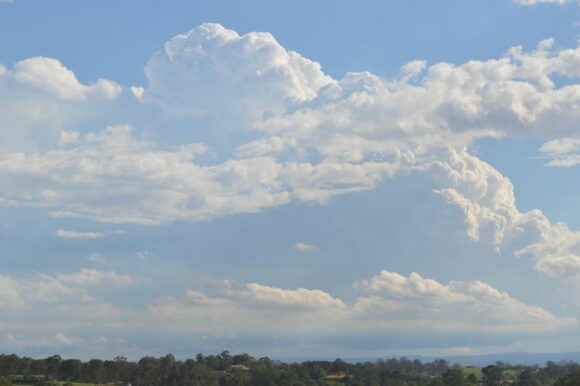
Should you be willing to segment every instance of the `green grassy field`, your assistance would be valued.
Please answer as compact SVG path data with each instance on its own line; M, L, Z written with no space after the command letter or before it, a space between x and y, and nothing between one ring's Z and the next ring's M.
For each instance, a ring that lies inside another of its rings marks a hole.
M481 368L473 367L465 367L463 370L466 377L470 374L474 374L477 378L479 380L483 379L482 378L482 372ZM504 378L509 379L517 379L518 374L518 370L509 369L507 370L503 370L503 372Z
M113 384L101 384L87 383L83 383L71 382L69 383L74 386L113 386ZM36 386L32 384L31 384L15 383L14 386ZM58 381L53 382L59 385L59 386L63 386L64 384L70 382L59 381Z
M467 367L463 369L463 370L466 377L471 374L474 374L477 378L479 380L483 379L482 378L482 373L481 368L473 367Z
M69 382L74 386L113 386L113 384L101 384L85 383ZM57 383L61 386L63 386L63 385L68 382L62 382L58 381Z

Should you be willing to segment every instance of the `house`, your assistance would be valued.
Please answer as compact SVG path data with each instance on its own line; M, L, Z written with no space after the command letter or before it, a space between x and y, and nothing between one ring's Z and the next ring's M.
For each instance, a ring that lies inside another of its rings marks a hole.
M40 381L47 380L48 378L44 375L33 375L27 374L29 375L11 375L8 377L13 384L27 384L34 383Z
M343 381L347 379L348 377L345 373L341 372L338 373L325 375L323 378L324 380Z
M249 371L250 370L247 366L240 364L236 364L238 365L233 365L229 367L228 371L231 372L245 371Z

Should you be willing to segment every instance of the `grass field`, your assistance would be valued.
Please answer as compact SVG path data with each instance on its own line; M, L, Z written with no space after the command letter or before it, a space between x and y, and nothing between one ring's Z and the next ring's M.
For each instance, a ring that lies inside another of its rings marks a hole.
M466 377L471 374L474 374L477 378L479 380L483 379L482 378L482 373L481 368L475 367L465 367L463 370Z
M69 382L59 381L55 381L54 383L60 386L62 386L66 383L70 383L74 386L113 386L113 384L103 384L85 383ZM32 384L31 384L15 383L14 386L36 386Z
M481 381L482 377L482 372L481 368L475 367L466 367L462 370L464 371L464 375L467 376L470 374L474 374L477 378L477 379ZM518 371L513 369L509 369L507 370L503 370L503 372L504 378L509 379L516 379L518 375Z

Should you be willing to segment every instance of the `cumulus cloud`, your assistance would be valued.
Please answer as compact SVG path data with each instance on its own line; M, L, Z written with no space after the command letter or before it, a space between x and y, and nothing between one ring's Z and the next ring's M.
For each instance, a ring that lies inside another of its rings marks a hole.
M104 238L111 235L117 235L125 233L119 230L108 232L84 232L74 231L68 230L58 229L54 232L56 236L63 239L99 239Z
M433 328L453 325L457 328L471 328L480 323L485 324L484 330L502 330L511 328L515 325L528 329L552 329L576 323L573 319L560 318L541 308L525 304L515 299L505 292L501 292L490 285L480 281L454 281L444 284L432 279L427 279L414 272L407 277L394 272L383 271L376 276L356 284L360 288L366 289L375 295L364 298L360 298L354 306L359 312L372 314L376 316L383 315L396 319L409 319L410 323L417 324L417 320L430 321Z
M208 151L202 144L193 144L166 150L154 150L149 144L134 138L130 127L124 125L110 127L99 133L88 133L79 148L29 155L21 153L0 155L0 174L14 182L0 191L6 201L9 197L36 205L59 208L58 215L81 215L100 221L119 223L160 223L179 219L196 220L238 213L251 213L269 207L285 204L293 200L322 202L337 194L369 189L380 180L387 167L380 164L355 165L330 162L314 165L299 162L279 163L274 158L266 157L227 161L218 165L208 166L194 163L195 159ZM36 190L31 184L43 184L44 189ZM327 180L335 180L338 186L328 185Z
M95 239L104 238L106 235L102 232L83 232L63 230L64 229L59 229L55 231L55 235L60 238L67 239Z
M312 290L301 288L294 290L287 290L265 286L255 283L249 283L247 287L252 297L261 302L293 306L314 307L345 307L345 304L339 299L335 299L325 292L318 290Z
M28 350L34 350L49 353L58 352L75 358L106 357L121 352L130 357L136 357L142 353L142 349L133 344L129 344L126 340L104 336L96 336L88 338L79 336L76 334L66 334L55 329L55 332L47 333L38 333L29 331L25 333L12 333L0 334L0 345L16 352L25 352Z
M307 243L303 242L297 242L294 247L297 251L302 252L313 252L318 250L318 247L312 244Z
M263 116L284 113L289 105L314 99L321 89L337 83L323 73L319 64L283 48L270 33L250 33L242 36L217 24L207 23L175 37L166 43L163 50L152 57L145 69L149 84L143 95L143 100L161 104L173 113L178 112L187 115L203 116L210 115L236 125L252 123L260 120Z
M72 274L59 274L55 277L60 283L71 284L80 287L96 287L108 285L126 286L133 283L134 279L130 276L125 274L119 274L113 271L103 272L105 271L99 271L95 269L90 269L82 268L79 272Z
M345 301L323 290L300 288L290 289L256 283L241 284L225 281L211 289L190 288L179 296L160 297L153 300L143 299L127 308L118 296L107 302L100 297L98 289L113 286L125 286L135 282L129 276L111 272L83 269L77 272L22 278L0 277L0 305L9 312L0 324L4 337L0 333L0 342L11 348L29 348L27 337L38 337L39 347L65 347L69 346L79 350L87 349L107 335L110 350L118 348L112 341L118 341L120 336L128 337L121 346L131 346L133 337L126 332L137 330L145 334L156 332L162 327L178 336L200 336L211 344L227 335L231 341L248 336L284 336L295 341L298 337L311 336L327 337L329 347L338 348L340 343L364 335L423 333L459 337L453 341L461 342L470 336L494 335L500 333L537 334L577 327L577 321L571 318L559 317L541 308L524 303L482 281L454 281L444 283L413 273L408 276L385 270L372 277L355 283L352 301ZM98 335L88 334L81 338L76 336L80 328L97 328ZM41 314L44 324L25 322ZM379 343L377 349L388 349L388 343Z
M536 262L536 269L554 276L558 272L566 276L574 275L575 270L570 270L571 259L558 259L558 257L580 254L580 232L573 231L565 223L552 223L541 211L536 209L525 213L520 212L517 208L513 183L490 165L464 151L458 152L453 151L448 154L448 160L433 162L430 170L433 176L441 182L441 188L434 189L435 193L440 195L449 203L461 208L464 214L467 233L474 241L486 242L494 246L497 250L521 256L531 256ZM548 270L548 264L539 263L548 257L552 260ZM554 268L559 262L566 265L560 269Z
M75 273L39 274L29 277L17 278L0 275L0 303L4 308L17 309L43 308L40 306L45 303L60 304L93 303L94 299L88 289L100 289L112 286L126 286L131 284L135 281L131 276L117 273L112 271L102 271L84 268Z
M570 0L511 0L516 4L526 6L530 6L540 4L552 4L563 5L573 2Z
M44 91L58 98L66 100L85 100L88 95L92 94L109 99L116 97L121 91L121 87L115 83L107 80L100 79L93 85L88 86L80 83L73 72L65 67L58 61L52 58L36 57L17 62L14 66L11 75L16 82L29 86L37 91Z
M538 260L536 264L537 269L544 272L553 277L559 277L576 276L580 275L580 256L576 255L567 255L551 256L549 255Z
M551 160L546 165L550 167L572 167L580 164L580 138L558 138L544 143L539 149L539 151L546 155Z
M580 111L580 48L554 49L552 38L542 41L529 53L516 46L499 58L462 64L413 62L404 65L399 78L390 81L369 73L349 73L337 81L324 73L319 64L285 49L268 32L240 35L217 24L204 24L170 40L146 65L147 85L127 88L105 79L82 85L71 70L52 58L32 58L0 70L0 139L4 145L0 150L0 205L40 207L56 216L78 216L111 223L159 224L179 220L194 221L241 213L252 213L293 202L323 203L338 195L369 190L384 181L414 172L433 182L433 191L447 203L463 210L467 234L475 241L491 243L496 249L533 257L537 268L544 271L548 265L537 262L551 255L550 273L564 272L553 267L559 261L569 267L567 256L577 256L579 235L564 224L552 224L539 209L522 214L517 208L512 183L493 168L464 149L482 137L519 137L551 140L541 150L560 159L576 151L575 138ZM567 77L570 81L559 87L553 79Z
M464 295L453 291L448 287L432 279L425 279L416 273L412 273L408 278L394 272L382 271L378 275L368 280L356 284L357 287L367 289L373 292L387 292L391 297L402 298L422 298L429 297L443 299L448 302L455 301L465 301L466 299Z
M0 275L0 306L5 307L14 306L20 304L20 295L18 289L18 282L8 276L4 276Z
M485 283L478 281L455 281L445 284L425 278L414 272L408 278L395 272L383 271L376 276L356 283L354 287L369 293L348 304L323 291L302 289L289 290L252 283L235 289L230 286L219 294L210 295L199 291L189 291L183 298L160 298L149 307L149 318L160 320L182 330L218 331L224 328L223 322L235 317L238 323L227 328L232 332L252 333L259 329L286 331L295 331L299 327L302 334L315 333L331 329L336 334L348 334L353 331L382 332L410 331L414 329L436 333L453 331L457 333L481 333L515 331L547 331L575 326L576 320L568 318L560 318L541 308L525 304ZM206 318L211 314L211 321Z

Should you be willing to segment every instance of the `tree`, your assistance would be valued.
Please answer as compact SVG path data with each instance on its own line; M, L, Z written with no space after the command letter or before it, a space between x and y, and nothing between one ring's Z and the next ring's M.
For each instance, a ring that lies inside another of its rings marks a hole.
M516 382L516 386L540 386L540 384L536 376L535 371L528 369L526 369L519 374Z
M106 383L107 381L106 377L106 373L103 361L99 359L92 359L83 366L82 373L83 379L88 382L96 384Z
M466 382L469 384L476 384L478 383L478 379L476 375L472 373L470 373L466 378Z
M151 357L143 357L138 363L137 372L137 376L134 382L139 386L157 386L161 383L160 380L160 362L157 358Z
M254 358L245 352L244 354L242 354L234 355L233 360L233 364L237 365L241 365L250 366L251 362L253 362Z
M442 377L436 377L432 379L431 379L428 385L429 386L445 386L445 384Z
M45 361L43 360L35 360L30 363L30 373L33 374L37 375L41 375L45 374L47 369L47 365Z
M220 354L217 357L219 365L219 370L225 370L229 368L233 363L233 358L229 351L225 350L227 351L224 351Z
M161 359L160 368L161 386L174 386L176 383L176 359L171 353Z
M217 386L219 383L214 371L210 370L203 362L187 359L181 367L180 381L179 384L186 386Z
M338 358L333 362L331 371L335 373L341 372L345 372L345 374L348 370L348 364L341 359L339 358Z
M455 368L447 370L442 377L445 385L448 386L463 386L464 384L464 377L463 370L458 368Z
M486 386L499 386L503 379L502 371L500 367L492 365L482 368L483 378L483 384Z
M577 370L570 374L563 376L559 377L557 381L554 386L576 386L580 385L580 369L577 369Z
M82 364L80 360L76 359L68 359L63 361L62 362L59 371L59 379L65 381L71 381L73 382L81 380L82 370ZM37 374L42 374L41 372Z
M46 375L51 379L55 379L58 377L59 373L60 365L62 361L62 358L58 355L54 355L50 357L49 357L44 360L46 364Z
M0 377L0 386L12 386L12 383L10 379L5 377Z

